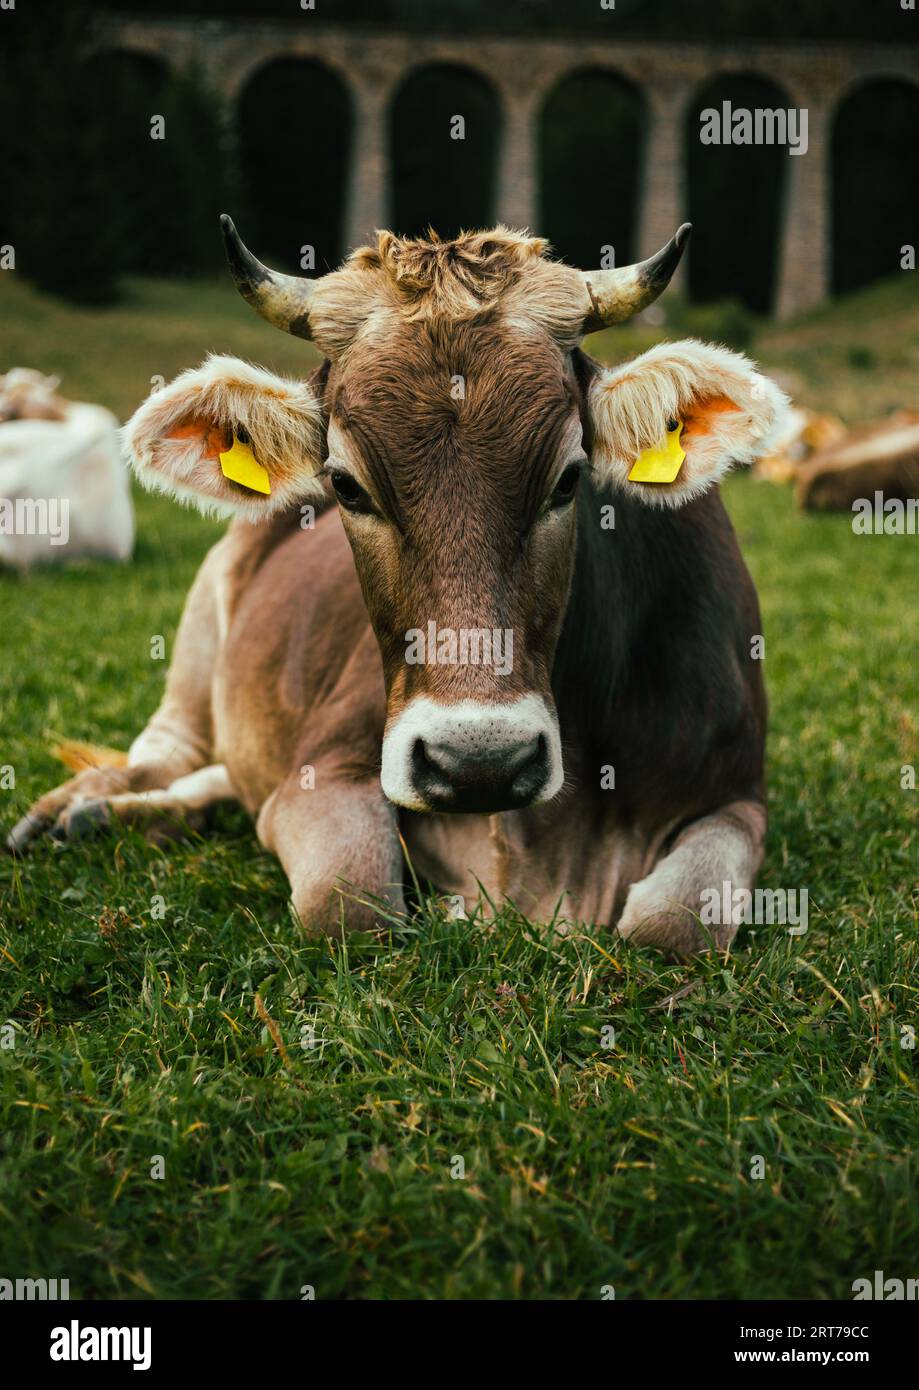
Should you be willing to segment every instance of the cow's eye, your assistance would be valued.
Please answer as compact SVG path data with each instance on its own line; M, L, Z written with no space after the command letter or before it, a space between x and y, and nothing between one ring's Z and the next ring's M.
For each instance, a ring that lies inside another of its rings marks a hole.
M570 503L576 492L581 472L580 464L572 463L565 468L559 478L549 500L550 509L559 509Z
M329 470L329 477L337 499L343 507L352 512L373 512L373 506L370 498L366 491L361 487L349 473L336 470Z

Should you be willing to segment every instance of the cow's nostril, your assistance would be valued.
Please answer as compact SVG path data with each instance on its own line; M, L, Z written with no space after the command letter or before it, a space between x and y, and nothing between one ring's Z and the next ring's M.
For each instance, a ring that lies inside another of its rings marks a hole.
M548 745L544 734L522 739L478 742L460 729L455 739L440 738L428 741L421 737L415 739L412 749L412 778L414 786L429 805L437 809L491 812L527 805L542 790L549 773Z
M517 771L523 772L537 765L541 765L546 762L546 742L544 734L540 734L522 751L520 764Z
M421 737L415 740L412 750L412 772L416 785L428 785L434 782L442 782L445 789L449 790L451 775L450 760L442 755L438 756L438 745L429 747Z

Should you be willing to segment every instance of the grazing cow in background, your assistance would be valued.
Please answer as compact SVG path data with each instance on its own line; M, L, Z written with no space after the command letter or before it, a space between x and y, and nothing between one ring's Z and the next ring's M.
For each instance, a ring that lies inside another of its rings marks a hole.
M842 439L816 452L797 474L796 495L799 505L808 510L851 510L853 503L863 499L873 499L876 492L883 494L883 499L905 502L919 498L919 412L902 410L883 421L853 428Z
M15 368L0 377L0 564L24 570L33 566L92 558L129 559L133 549L134 526L129 474L121 457L116 416L97 404L69 401L58 395L59 380L29 368Z
M736 353L692 341L659 345L626 365L606 371L580 350L582 335L633 316L662 293L680 258L689 227L646 263L585 273L549 260L545 242L501 228L448 241L403 239L384 232L337 271L313 282L272 272L252 257L225 218L229 261L243 296L270 323L317 344L326 361L304 381L287 381L240 361L214 356L147 399L125 429L127 447L146 484L237 516L203 564L185 607L163 703L130 749L129 766L87 772L42 798L10 837L16 850L46 829L63 839L111 817L149 827L235 797L255 815L260 842L278 854L291 882L293 907L308 930L333 932L374 923L376 900L403 907L402 833L414 867L440 891L476 898L479 885L536 918L610 923L625 937L682 954L707 944L696 915L705 889L753 887L766 825L763 774L766 703L753 639L761 632L757 599L715 484L731 467L764 453L787 404L781 392ZM727 922L711 933L724 946L736 928Z
M56 393L61 380L56 377L49 377L33 369L25 368L13 368L0 378L0 423L25 419L44 419L61 421L67 418L68 403Z
M795 480L816 452L835 444L846 436L846 427L839 417L795 405L787 411L782 432L775 438L771 452L759 458L752 469L754 478L775 483L783 483Z

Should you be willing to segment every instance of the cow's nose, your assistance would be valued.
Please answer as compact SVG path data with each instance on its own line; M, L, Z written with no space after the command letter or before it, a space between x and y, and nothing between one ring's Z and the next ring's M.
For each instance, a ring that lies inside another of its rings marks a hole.
M533 736L494 741L483 747L470 747L467 739L416 738L412 751L412 782L429 807L437 811L491 813L527 806L543 789L549 776L549 760L546 737L541 733Z
M544 697L532 691L509 702L487 702L468 699L448 703L417 695L393 718L384 735L381 764L381 787L389 801L414 811L494 813L546 802L559 793L564 779L557 715Z

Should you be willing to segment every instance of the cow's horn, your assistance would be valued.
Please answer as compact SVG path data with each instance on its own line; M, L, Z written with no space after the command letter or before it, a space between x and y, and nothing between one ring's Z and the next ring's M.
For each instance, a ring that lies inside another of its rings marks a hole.
M691 223L683 223L675 235L656 255L642 262L619 268L582 272L590 303L585 319L584 332L592 332L630 318L651 304L668 285L679 263L691 232Z
M292 276L270 270L252 255L239 237L232 219L223 213L220 220L228 262L238 289L247 302L268 322L296 336L306 339L311 339L309 316L310 303L316 281Z

